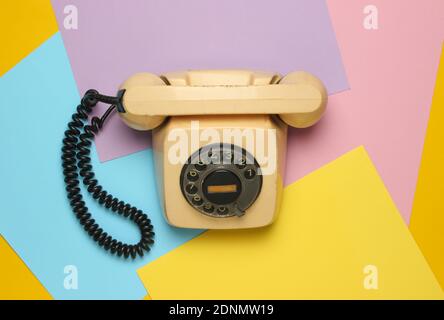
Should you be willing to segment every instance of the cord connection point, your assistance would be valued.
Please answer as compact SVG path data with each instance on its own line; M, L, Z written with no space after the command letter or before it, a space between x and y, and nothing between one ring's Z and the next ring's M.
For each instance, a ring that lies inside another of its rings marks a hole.
M125 113L125 109L124 109L122 101L123 101L123 96L125 92L125 89L120 89L117 94L118 102L116 103L116 107L119 113Z

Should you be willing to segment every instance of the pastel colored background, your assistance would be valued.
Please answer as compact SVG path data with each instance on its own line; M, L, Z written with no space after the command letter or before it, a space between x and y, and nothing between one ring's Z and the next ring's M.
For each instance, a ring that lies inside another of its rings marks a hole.
M328 0L329 9L346 70L351 90L330 96L327 113L318 125L307 130L290 130L287 158L287 167L286 184L291 183L339 156L354 147L361 145L365 146L406 223L409 222L417 177L442 44L444 37L444 2L440 0L419 1L385 0L370 1L379 9L379 30L367 30L363 28L363 8L370 3L365 0Z
M232 0L218 1L196 0L181 1L173 0L132 0L130 6L126 1L112 0L58 0L52 2L79 91L83 93L90 88L96 88L103 92L114 94L122 82L132 74L143 71L155 73L189 69L248 68L286 73L296 70L310 71L322 79L331 93L348 89L347 81L326 5L325 0ZM150 134L129 129L115 116L110 121L96 140L100 160L105 161L147 148L150 144ZM77 30L68 30L63 27L65 5L74 3L79 10L79 24Z
M325 81L331 95L326 116L316 127L304 130L290 129L286 181L286 208L311 226L324 228L306 261L307 270L319 270L308 262L317 251L332 255L333 267L353 273L352 279L338 271L347 285L336 297L372 298L371 294L362 292L360 263L372 257L390 273L386 288L372 297L386 298L439 297L437 283L429 269L442 284L443 264L441 159L443 155L441 123L443 119L441 94L444 89L441 75L436 77L444 34L444 2L440 0L372 1L379 11L379 30L363 29L365 0L289 1L228 1L216 4L201 0L182 1L134 0L130 5L115 1L52 1L53 11L49 0L30 0L1 3L0 35L3 45L0 56L0 145L3 152L0 158L0 195L3 205L0 216L0 250L0 298L80 299L99 298L140 299L144 297L158 298L169 288L177 287L158 266L198 245L211 246L195 238L202 230L181 230L167 226L161 214L154 184L154 171L149 134L138 134L119 125L117 116L99 140L99 155L93 148L93 162L99 178L106 188L149 213L156 228L156 243L150 255L133 263L125 263L106 254L94 245L79 226L67 203L60 166L61 139L68 120L83 91L92 86L112 95L123 79L135 72L143 71L160 72L186 68L249 67L286 72L298 67L313 72ZM324 199L362 199L347 206L345 200L336 214L342 217L349 211L351 222L335 229L327 228L340 222L319 207L315 210L303 201L296 203L288 195L313 196L316 182L335 187L323 189ZM135 227L99 207L87 196L87 204L101 224L124 240L135 241ZM63 25L63 6L72 3L80 9L79 30L64 30ZM68 264L77 265L80 276L79 290L70 290L63 288L63 267ZM339 253L321 245L331 232L344 249ZM312 296L327 296L330 288L342 284L328 278ZM430 267L425 263L403 222L409 223L417 179L417 186L410 229ZM363 144L369 155L357 150L344 161L343 153ZM189 258L202 252L193 248L179 263L195 263ZM417 277L409 287L403 287L403 273ZM205 283L197 282L185 295L195 294ZM376 244L370 241L376 230L383 232ZM140 270L155 270L158 277L149 285L153 276ZM136 275L137 269L149 291L149 296ZM259 16L278 23L261 24ZM349 242L355 242L355 250L347 251ZM270 245L280 238L276 234L270 241ZM289 284L298 277L289 274ZM291 257L295 253L287 250L284 255ZM177 17L170 25L164 20ZM366 177L365 181L356 181L356 177ZM258 259L270 259L265 253ZM222 250L225 244L215 243ZM224 293L234 289L226 286ZM202 238L212 237L212 231Z
M251 10L251 1L226 1L215 6L211 1L197 0L179 3L172 1L136 1L130 6L108 0L106 5L99 1L75 1L81 17L78 30L66 30L63 26L63 8L69 1L54 1L55 11L80 93L98 84L104 92L113 93L123 80L133 73L145 70L158 73L177 69L247 67L286 72L301 68L315 73L325 82L331 94L349 88L340 57L342 55L352 91L345 91L331 97L326 118L317 126L308 130L290 130L286 184L291 183L355 146L364 144L373 158L405 221L409 222L418 168L439 57L439 48L444 37L442 11L444 4L441 0L431 0L424 3L416 1L373 1L380 13L378 30L366 30L363 26L363 9L368 3L364 0L359 0L349 3L345 0L327 1L334 29L341 53L339 54L324 1L254 1L255 12ZM104 161L149 147L151 135L130 130L117 118L112 118L97 140L100 160ZM128 16L132 17L133 24L123 23ZM269 21L264 26L256 21ZM171 11L172 2L177 7Z
M287 187L284 193L280 214L276 222L267 228L228 231L210 230L140 269L138 273L153 299L405 299L444 299L444 294L404 223L363 147L351 151ZM376 267L377 291L365 285L365 275L370 273L364 270L368 265Z
M138 268L162 255L197 235L200 231L174 228L167 225L160 210L155 185L151 149L100 165L93 150L93 163L98 178L107 190L148 213L155 227L156 243L149 254L142 259L130 262L111 256L94 244L81 227L72 212L66 197L61 166L60 150L64 131L79 97L60 34L56 34L43 44L0 79L0 141L3 152L0 158L0 191L2 202L0 217L0 232L55 299L118 299L139 299L147 294L135 273ZM137 242L139 233L137 227L101 207L88 196L84 200L99 223L122 241ZM64 269L66 265L77 265L79 276L79 290L65 290L63 283L65 276ZM20 119L19 126L15 119Z
M412 213L410 228L415 238L423 252L441 285L444 291L444 204L443 200L444 190L444 128L443 124L444 116L444 45L443 47L440 65L436 83L431 112L419 174L418 181Z
M57 25L51 4L49 0L27 0L25 1L2 1L0 12L1 39L3 43L0 53L0 77L57 31Z
M45 300L52 298L42 284L41 284L8 244L4 238L0 234L0 255L1 259L0 270L0 299L32 299Z

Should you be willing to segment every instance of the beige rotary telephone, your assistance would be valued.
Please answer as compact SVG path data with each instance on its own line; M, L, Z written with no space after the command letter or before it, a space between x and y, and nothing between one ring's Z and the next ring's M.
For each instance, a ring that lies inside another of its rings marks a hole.
M138 130L152 130L158 191L165 217L169 224L177 227L215 229L254 228L271 224L279 211L282 193L285 162L287 127L305 128L317 122L325 111L328 95L320 80L307 72L293 72L283 77L276 73L258 72L243 70L200 70L170 73L160 76L144 72L134 75L124 82L117 97L104 96L93 90L88 91L82 101L80 111L73 116L74 121L84 120L85 116L98 101L113 104L126 125ZM106 234L91 217L79 202L77 189L68 194L75 213L93 239L110 252L127 257L140 255L151 245L153 235L151 223L144 213L108 194L97 182L89 164L89 144L112 110L108 110L102 118L93 118L91 124L86 126L77 146L80 157L79 170L90 193L103 205L136 222L141 230L142 238L137 245L125 245ZM64 159L65 177L72 175L69 154L64 154L68 160ZM71 131L65 138L69 142L75 132ZM71 180L66 184L73 186L77 183ZM64 145L65 151L71 149ZM73 197L78 201L73 204ZM72 122L69 127L74 130Z

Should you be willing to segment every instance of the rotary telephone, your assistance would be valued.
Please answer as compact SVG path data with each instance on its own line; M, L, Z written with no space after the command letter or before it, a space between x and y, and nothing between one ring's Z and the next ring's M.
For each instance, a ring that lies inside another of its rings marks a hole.
M102 95L95 90L87 90L69 124L63 140L62 162L68 198L74 213L87 233L104 249L119 256L135 258L150 250L154 236L153 227L149 218L144 212L106 192L94 175L90 157L90 147L95 136L99 132L109 115L115 110L126 124L135 130L152 130L154 158L157 178L157 187L164 215L168 223L176 227L214 229L254 228L271 224L279 211L282 192L285 161L287 127L305 128L314 124L320 119L326 108L327 94L322 82L311 74L299 71L291 73L283 77L276 73L256 72L245 70L199 70L170 73L159 76L148 73L135 74L125 81L115 97ZM80 188L80 176L89 194L103 206L131 220L138 225L141 233L141 240L135 244L125 244L105 232L92 217L83 200ZM87 125L88 114L99 101L111 105L102 117L93 117Z

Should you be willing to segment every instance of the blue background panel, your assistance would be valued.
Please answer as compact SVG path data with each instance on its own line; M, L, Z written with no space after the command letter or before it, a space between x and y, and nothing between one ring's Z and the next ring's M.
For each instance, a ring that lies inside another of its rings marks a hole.
M93 163L99 182L114 195L132 204L148 213L155 227L156 243L148 255L135 261L126 261L110 255L96 245L85 233L72 213L66 196L62 173L60 153L62 138L68 121L80 99L60 34L57 33L0 79L0 196L2 204L0 211L0 231L55 299L141 299L146 293L136 273L137 269L198 235L202 230L178 229L167 225L162 215L156 191L152 151L148 150L102 164L98 162L94 149L92 153ZM86 193L85 199L93 215L103 228L122 241L138 242L139 233L136 226L96 204ZM72 264L78 269L78 290L68 290L64 289L64 267ZM96 87L100 92L100 82Z

